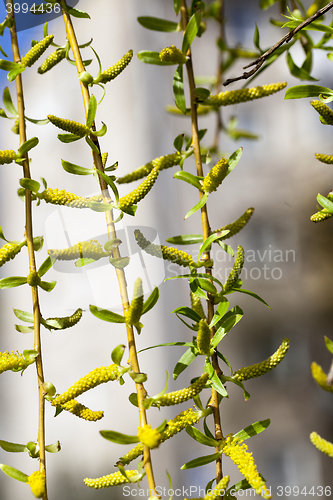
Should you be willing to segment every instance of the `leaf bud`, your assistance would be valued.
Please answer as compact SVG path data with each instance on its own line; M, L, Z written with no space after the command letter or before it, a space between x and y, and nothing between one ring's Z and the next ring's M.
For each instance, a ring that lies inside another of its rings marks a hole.
M79 78L80 81L85 84L89 84L93 82L94 79L93 78L91 74L86 71L84 71L80 73Z
M27 281L28 285L33 286L31 287L38 286L39 286L41 282L41 279L37 271L32 271L27 277Z

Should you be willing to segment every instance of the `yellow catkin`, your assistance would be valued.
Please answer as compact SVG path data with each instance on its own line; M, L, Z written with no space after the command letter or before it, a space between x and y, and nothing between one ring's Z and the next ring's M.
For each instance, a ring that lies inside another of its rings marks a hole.
M195 411L191 408L182 412L173 419L168 422L166 428L161 433L162 438L161 441L162 443L182 431L188 426L194 425L199 422L199 419L205 414L201 414L201 412ZM143 447L142 443L139 443L126 454L118 460L124 465L127 465L138 457L143 454Z
M33 65L45 51L53 41L53 35L49 35L44 38L44 39L37 43L32 47L21 61L21 65L25 67L29 67Z
M178 264L178 265L186 267L191 265L193 263L193 259L191 255L183 251L171 247L156 245L149 242L142 234L139 230L135 230L134 232L136 240L141 249L142 249L147 253L156 257L162 258Z
M14 161L15 161L17 155L16 154L14 150L4 150L0 151L0 164L8 164L13 162Z
M176 64L182 64L186 63L187 59L185 55L174 45L170 46L163 49L162 49L159 54L159 58L164 62L168 62Z
M47 117L51 123L60 129L67 132L71 133L80 137L83 137L90 134L90 130L87 126L82 124L78 122L67 119L60 118L53 115L47 115Z
M15 256L19 253L21 249L26 243L27 242L22 242L24 243L8 243L4 245L4 246L0 248L0 267L10 260L15 258Z
M310 439L312 443L318 450L332 458L333 458L333 444L330 442L324 439L315 432L310 433Z
M150 191L154 185L157 179L159 172L159 166L155 166L144 181L134 190L120 199L118 205L120 209L125 209L130 207L136 204L144 198Z
M201 302L200 298L191 291L190 290L191 303L192 309L203 319L205 319L206 318Z
M59 406L60 408L73 414L78 417L83 419L87 421L97 421L104 417L104 411L93 411L88 408L74 399L73 399Z
M28 481L27 481L30 486L31 490L35 497L40 498L42 498L45 492L46 481L46 477L45 474L40 471L35 471L28 477Z
M237 252L235 261L232 269L223 287L223 291L225 292L230 291L237 282L241 273L244 263L244 252L243 247L239 245L237 249Z
M99 75L94 81L94 83L102 83L104 84L116 78L128 65L131 61L133 56L133 50L129 50L117 63L106 70Z
M38 69L38 74L43 74L50 70L56 65L64 59L66 55L66 50L62 48L60 48L50 54L44 62Z
M317 212L310 217L310 220L313 222L317 223L330 218L333 216L333 214L329 212L325 209L321 209L323 210Z
M316 159L326 164L333 164L333 155L328 155L322 154L316 153L318 154L315 154Z
M64 393L60 395L53 399L52 404L53 406L62 405L67 402L70 401L85 392L103 383L117 380L120 372L120 368L115 364L111 364L110 366L97 368L90 372L85 376L80 379Z
M204 500L215 500L219 498L225 494L230 480L230 476L225 476L219 482L213 490L205 495Z
M128 310L125 315L126 323L130 325L134 325L139 322L142 312L144 300L142 283L142 279L138 278L135 282L134 287L133 299Z
M333 385L328 385L327 380L327 376L321 367L321 366L314 362L312 362L311 367L312 376L319 386L323 389L329 392L333 392Z
M20 371L26 368L35 361L31 359L26 360L23 355L17 352L11 351L13 352L6 351L2 353L0 351L0 374L6 371L12 370L15 371Z
M210 341L211 333L208 325L206 319L201 319L199 323L199 328L197 338L197 345L199 353L204 355L209 356L210 352Z
M241 441L231 435L230 435L225 438L222 448L224 454L230 458L237 466L240 471L255 491L266 499L272 498L272 496L266 487L265 482L260 476L258 472L253 458L252 453L248 453L248 446Z
M151 425L145 425L144 427L138 428L138 437L143 446L146 446L151 449L157 448L161 442L162 438L161 434L156 430L158 429L152 429Z
M66 329L74 326L79 322L82 317L82 310L83 309L79 308L71 315L66 317L57 317L47 318L46 322L47 321L56 321L59 323L59 327L49 326L49 328L58 330L63 329L61 330Z
M179 404L185 402L194 397L201 392L205 385L208 379L208 375L209 374L205 373L199 377L195 382L188 387L180 390L165 394L165 395L160 397L158 400L153 402L152 405L157 407L166 406L170 406Z
M228 159L222 158L210 171L205 177L203 181L202 186L203 190L210 193L217 190L217 189L227 175L229 163L228 165Z
M261 86L250 88L242 89L231 91L222 92L215 96L211 96L202 103L203 105L218 106L226 106L249 101L268 96L277 92L285 88L287 84L286 82L277 83Z
M89 198L81 197L72 193L67 192L64 190L54 189L48 188L42 192L39 196L42 199L47 203L58 205L63 205L67 206L71 208L80 208L78 209L86 208L90 208L89 202L98 202L102 201L101 195L96 196Z
M310 102L310 103L323 119L325 124L333 125L333 111L325 104L318 100L314 100Z
M53 249L47 250L51 258L59 260L72 260L80 258L91 258L97 260L101 258L109 255L109 253L103 251L101 244L96 240L91 240L88 242L81 242L71 247L64 249Z
M241 368L234 373L233 378L240 382L263 375L268 372L274 369L283 359L287 353L289 348L290 339L284 338L280 346L275 353L266 360L262 362L246 367Z
M86 486L97 489L106 488L123 484L130 483L130 480L125 477L120 471L95 479L87 478L83 480ZM137 470L128 470L130 471L125 471L127 476L131 477L135 476L139 474Z
M254 208L250 207L252 208L247 209L237 220L230 224L228 224L212 232L214 233L221 232L225 230L229 230L228 234L219 239L219 241L230 238L231 237L238 233L249 221L254 211Z
M181 160L181 155L178 153L174 153L157 158L135 170L131 173L117 179L117 184L129 183L140 179L145 177L157 166L159 167L159 171L170 168L174 166L179 164Z

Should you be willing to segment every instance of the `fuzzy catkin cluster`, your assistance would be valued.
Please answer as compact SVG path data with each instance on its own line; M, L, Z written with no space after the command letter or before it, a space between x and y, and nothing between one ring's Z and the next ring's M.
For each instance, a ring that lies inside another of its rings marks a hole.
M105 84L106 83L112 80L118 76L127 66L131 61L133 56L133 50L129 50L117 63L106 70L100 74L100 75L96 80L96 82Z
M91 240L88 242L81 242L71 247L64 249L52 249L48 250L50 257L59 260L73 260L79 258L91 258L97 260L101 258L109 255L108 253L103 251L101 244L96 240Z
M230 480L230 476L224 476L219 482L213 490L205 495L206 496L202 498L205 500L215 500L221 497L221 495L224 495L228 486Z
M201 302L200 298L196 295L190 290L191 305L193 310L203 319L205 319L206 318Z
M156 430L158 429L152 429L151 425L145 425L144 427L138 428L138 437L143 446L146 446L151 449L157 448L161 442L162 438L161 434Z
M60 129L73 134L79 137L83 137L90 134L90 130L87 126L82 124L78 122L67 119L60 118L53 115L47 115L47 117L51 123Z
M93 411L88 408L74 399L73 399L61 405L59 405L62 409L74 414L74 415L87 421L97 421L104 417L104 411Z
M85 376L80 379L64 393L60 395L53 399L52 404L53 406L62 405L67 402L70 401L85 392L103 383L117 380L120 372L119 367L115 364L109 365L111 366L97 368L90 372Z
M329 392L333 392L333 387L332 385L328 385L327 380L327 376L321 367L321 366L314 362L312 362L311 367L312 376L319 386L323 389Z
M157 400L153 402L152 406L160 407L163 406L170 406L179 404L189 400L194 397L201 392L205 385L209 377L207 373L202 374L195 382L188 387L180 390L165 394L166 395L162 396Z
M202 103L203 105L218 106L224 106L231 105L256 99L268 96L281 90L285 88L287 84L286 82L282 82L278 83L272 84L250 88L242 89L231 91L222 92L214 96L211 96L206 100Z
M130 480L125 477L120 471L95 479L87 478L83 480L86 486L97 489L105 488L119 485L123 484L130 483ZM138 475L138 470L130 470L125 472L128 477L132 477Z
M10 354L9 350L2 353L0 351L0 373L3 373L5 371L12 370L19 371L24 369L28 367L35 360L26 360L23 355L13 351Z
M199 328L197 338L197 345L199 353L204 355L209 356L210 352L210 341L211 333L208 325L206 319L201 319L199 323Z
M218 240L223 240L231 237L238 233L249 221L254 211L254 208L250 207L252 208L247 209L237 220L230 224L228 224L212 232L214 233L221 232L225 230L229 230L229 233Z
M205 177L203 181L202 186L203 190L210 193L217 190L217 189L227 175L229 163L228 165L228 159L222 158L210 171Z
M20 251L23 245L20 243L21 244L15 243L8 243L1 247L0 250L0 267L10 260L14 258Z
M89 198L81 197L72 193L66 192L65 190L53 189L49 188L40 193L40 198L43 199L47 203L58 205L65 205L71 208L77 208L81 209L85 208L89 208L89 203L92 201L102 201L101 195Z
M186 267L191 265L193 263L193 259L191 255L183 251L171 247L156 245L149 242L142 234L139 230L135 230L134 232L136 240L141 249L142 249L147 253L156 257L162 258L178 264L178 265Z
M15 161L17 155L16 154L14 150L4 150L0 151L0 164L8 164L13 162L14 161Z
M29 67L33 65L45 51L49 46L52 42L54 37L53 35L49 35L44 38L44 39L37 43L32 47L21 61L21 65L25 67Z
M333 164L333 156L331 155L327 155L316 153L318 154L315 154L316 159L326 164Z
M136 204L144 198L150 191L154 185L157 179L159 172L159 167L155 166L144 181L134 190L120 199L118 205L120 209L125 209L131 206Z
M187 59L180 49L179 49L174 45L170 46L163 49L162 49L159 54L159 59L160 57L161 61L168 62L176 64L182 64L186 63Z
M333 125L333 111L325 104L318 100L314 100L310 102L310 103L323 119L322 123L326 124Z
M179 164L181 160L181 155L178 153L174 153L157 158L135 170L131 173L117 179L117 184L129 183L147 176L157 165L160 171L172 167Z
M225 292L230 291L237 282L241 273L244 263L244 251L241 245L239 245L237 249L237 252L235 261L232 269L223 287L223 291Z
M35 497L40 498L42 498L45 492L46 481L46 477L44 472L39 471L35 471L28 477L28 481L27 481L30 486L31 490Z
M261 376L275 368L283 359L288 351L289 347L289 339L284 338L280 346L275 353L266 360L262 362L246 367L241 368L234 373L233 378L241 382L249 379Z
M138 278L134 285L134 292L132 301L130 306L128 310L125 315L126 323L130 325L134 325L139 322L140 318L142 314L144 299L143 291L142 282L141 278Z
M267 494L266 492L265 483L258 473L252 454L253 453L248 453L248 448L246 444L230 435L225 438L223 446L223 453L230 458L237 466L240 471L247 480L253 489L264 498L271 498L272 496L267 489Z
M50 70L61 61L65 58L66 54L66 50L62 48L60 48L51 53L44 62L38 69L38 74L43 74Z
M310 435L310 439L312 443L318 450L332 458L333 458L333 444L330 442L322 438L316 432L312 432Z

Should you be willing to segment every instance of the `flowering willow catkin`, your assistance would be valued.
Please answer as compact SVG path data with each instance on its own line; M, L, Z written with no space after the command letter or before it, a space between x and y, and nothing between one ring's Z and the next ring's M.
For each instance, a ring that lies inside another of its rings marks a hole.
M129 50L117 63L101 73L94 81L94 83L100 83L104 84L116 78L128 65L131 61L133 56L133 50Z
M71 208L77 208L81 209L86 208L90 208L89 202L102 202L102 196L100 195L88 198L78 196L72 193L66 192L63 188L63 190L47 188L42 193L38 194L39 198L44 200L47 203L58 205L63 205L67 206Z
M120 471L108 475L96 479L86 478L83 480L86 486L97 489L105 488L119 485L124 484L132 482L124 476ZM137 470L128 470L130 471L125 471L127 476L131 478L139 474Z
M191 305L193 310L203 319L207 318L206 317L201 303L200 297L199 297L190 290Z
M48 328L53 329L59 330L60 329L66 329L74 326L79 322L82 317L82 310L83 309L79 308L71 315L66 317L56 317L48 318L46 319L48 327ZM50 325L51 320L53 322L53 326L52 323Z
M73 399L63 404L57 405L64 410L69 412L78 417L83 419L87 421L97 421L104 417L104 411L93 411L88 408L74 399Z
M136 240L141 249L142 249L147 253L156 257L162 258L178 264L178 265L186 267L191 265L193 263L193 259L191 255L183 251L171 247L156 245L149 242L142 234L139 230L135 230L134 232Z
M7 164L11 163L15 160L17 156L14 150L4 150L0 151L0 164Z
M21 65L25 67L31 67L39 58L42 55L52 42L54 37L53 35L47 35L44 39L34 45L28 52L22 60L21 58Z
M158 432L156 428L152 429L151 425L146 425L143 427L139 427L138 430L138 438L139 438L142 445L147 447L151 449L157 448L161 442L162 438L161 434Z
M249 221L254 211L254 208L250 207L252 208L247 209L237 220L218 229L213 231L213 233L216 233L221 232L225 230L229 230L228 234L220 238L219 237L219 241L230 238L231 237L238 233Z
M174 166L179 164L181 160L181 155L178 153L174 153L157 158L135 170L131 173L117 179L118 184L128 183L145 177L157 166L159 167L159 171L170 168Z
M209 377L207 373L204 373L192 384L189 387L163 395L157 400L152 403L152 406L160 407L163 406L170 406L179 404L189 400L194 397L201 392L205 385Z
M233 378L240 382L263 375L274 369L284 358L288 351L290 342L288 338L284 338L281 344L275 353L266 360L262 362L246 367L244 367L238 370L233 374Z
M155 166L144 181L134 190L123 197L119 199L118 206L121 209L125 209L131 206L136 204L144 198L150 191L154 185L157 179L159 172L159 166Z
M329 385L327 382L327 376L323 370L321 366L314 362L312 362L311 367L312 376L319 386L323 389L329 392L333 392L333 385Z
M26 358L21 354L17 352L11 351L13 352L6 351L2 353L0 351L0 374L6 371L12 370L15 371L20 371L26 369L30 364L34 363L35 360L31 358Z
M15 257L20 251L22 247L26 244L26 240L22 241L24 242L16 243L8 243L4 245L4 246L0 248L0 267L10 260L15 258Z
M179 49L174 45L171 46L163 49L162 49L159 54L159 58L164 62L168 62L176 64L182 64L186 63L187 59L180 49Z
M199 353L204 355L209 356L210 352L210 343L211 333L207 322L206 319L201 319L199 323L199 328L197 338L197 345Z
M142 314L144 299L142 283L142 279L138 278L135 282L134 287L133 299L128 310L125 315L126 323L130 325L134 325L139 322L140 318Z
M52 406L62 405L67 402L70 401L85 392L103 383L117 380L120 372L120 368L115 364L111 364L110 366L97 368L90 372L85 376L80 379L64 393L55 397L52 401Z
M237 282L241 273L244 263L244 251L242 247L243 246L238 245L236 257L233 267L223 287L223 289L224 293L231 290L233 287Z
M256 99L268 96L281 90L285 88L287 84L286 82L280 82L278 83L272 84L250 88L242 89L231 91L222 92L214 96L211 96L204 101L201 105L220 106L224 106L231 105Z
M87 126L82 124L78 122L67 119L60 118L53 115L47 115L47 117L51 123L60 129L78 136L78 137L82 137L86 136L90 134L90 130Z
M329 164L333 164L333 156L331 155L327 155L316 153L318 154L315 154L316 159L324 163Z
M59 260L72 260L80 258L91 258L97 260L101 258L109 255L109 253L103 251L101 244L96 240L91 240L88 242L81 242L71 247L64 249L49 249L48 252L51 258Z
M66 56L66 50L63 48L59 48L50 54L44 62L38 69L38 74L43 74L50 70L56 65L63 60Z
M330 442L324 439L319 435L315 432L310 433L310 439L312 443L318 450L332 458L333 458L333 444Z
M333 111L325 104L318 100L314 100L310 102L312 106L320 115L323 118L322 123L330 125L333 125Z
M202 189L207 192L212 193L210 192L216 191L219 186L228 173L228 159L222 158L210 171L205 177L202 183Z
M28 477L28 481L27 482L30 486L31 490L35 497L40 498L42 498L45 492L46 482L46 477L44 472L39 471L35 471Z

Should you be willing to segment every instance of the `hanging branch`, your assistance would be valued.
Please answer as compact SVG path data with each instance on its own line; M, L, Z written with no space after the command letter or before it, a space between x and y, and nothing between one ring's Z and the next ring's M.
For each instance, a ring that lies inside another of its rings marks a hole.
M229 84L243 79L247 79L256 73L267 59L271 56L272 53L282 45L287 42L291 40L298 32L307 26L330 10L333 6L333 2L330 3L321 9L320 9L313 15L307 19L298 26L283 37L273 46L263 54L257 59L251 63L243 67L244 70L253 66L255 67L252 70L245 72L240 76L235 78L228 79L222 84L225 86L229 85Z

